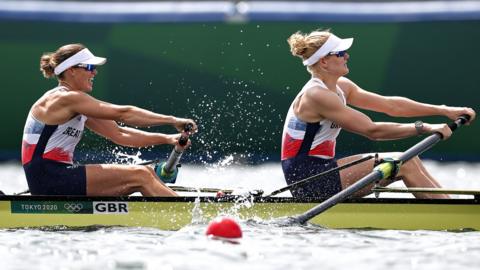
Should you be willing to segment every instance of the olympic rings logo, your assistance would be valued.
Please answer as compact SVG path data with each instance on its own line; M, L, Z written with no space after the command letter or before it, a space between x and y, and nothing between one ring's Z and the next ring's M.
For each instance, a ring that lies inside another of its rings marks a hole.
M79 203L65 203L64 206L64 208L68 211L72 213L74 213L78 212L83 209L83 204Z

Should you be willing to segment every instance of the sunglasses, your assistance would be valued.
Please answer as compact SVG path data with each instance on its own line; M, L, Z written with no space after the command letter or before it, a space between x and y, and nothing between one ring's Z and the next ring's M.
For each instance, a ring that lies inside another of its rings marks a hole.
M82 68L86 70L87 71L94 72L92 71L96 70L96 66L91 64L79 64L74 67L81 68Z
M334 55L338 57L344 57L347 52L346 49L345 51L333 52L331 52L326 55L330 56L328 55Z

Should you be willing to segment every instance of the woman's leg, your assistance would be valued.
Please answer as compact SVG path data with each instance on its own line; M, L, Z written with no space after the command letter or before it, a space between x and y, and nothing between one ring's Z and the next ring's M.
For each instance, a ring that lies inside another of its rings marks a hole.
M115 196L128 195L138 191L145 196L177 196L176 193L160 181L153 169L147 166L137 165L98 164L93 165L86 165L87 185L87 196Z
M428 173L422 162L418 157L414 157L414 158L402 165L399 172L399 177L403 179L403 181L407 187L416 187L437 188L441 187L437 181ZM433 198L446 199L450 198L447 194L442 194L414 193L414 196L418 198Z
M428 188L432 187L436 188L440 187L437 181L429 174L421 161L417 156L401 166L398 174L393 180L389 179L383 180L378 183L382 186L386 186L397 180L403 180L403 181L407 187L424 187ZM365 162L340 171L340 176L343 189L351 185L372 171L374 164L374 159ZM343 165L347 163L361 158L368 154L361 154L339 159L337 162L339 166ZM416 193L414 196L418 198L449 198L449 196L444 194L438 194ZM372 184L354 194L357 197L362 197L371 193ZM379 158L394 157L398 157L400 153L379 153Z

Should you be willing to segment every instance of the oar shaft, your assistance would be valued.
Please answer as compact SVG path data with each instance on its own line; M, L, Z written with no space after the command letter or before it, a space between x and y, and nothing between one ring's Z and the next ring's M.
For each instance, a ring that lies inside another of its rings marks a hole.
M187 145L189 137L189 133L191 132L193 128L193 124L187 124L184 129L184 131L181 136L178 142L178 146L176 144L170 155L168 159L162 169L167 173L173 173L176 168L179 162L184 150L184 147Z
M435 133L424 139L412 147L401 154L398 159L403 162L405 162L413 158L414 157L419 155L426 151L432 147L438 142L442 139L442 137L440 133Z
M349 191L347 192L340 192L326 200L320 204L301 215L296 217L296 221L302 224L306 222L312 218L325 211L337 204L338 202L342 201L353 194L382 177L382 174L378 171L374 171L369 174L360 180L356 182L343 191Z
M173 172L178 164L183 153L183 150L179 147L174 147L174 148L169 156L169 157L165 163L163 170L165 170L165 172L169 173Z

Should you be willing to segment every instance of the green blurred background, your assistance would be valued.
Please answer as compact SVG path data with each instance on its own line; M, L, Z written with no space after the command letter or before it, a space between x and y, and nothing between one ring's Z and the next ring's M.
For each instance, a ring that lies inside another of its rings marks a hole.
M0 21L0 49L2 56L0 70L3 91L0 109L4 120L0 145L0 157L4 159L19 158L23 125L30 106L43 93L56 85L56 81L44 79L39 70L39 58L43 52L52 51L67 43L83 43L96 55L108 57L108 63L100 68L94 83L93 96L112 103L137 105L160 113L193 118L199 123L199 132L193 139L193 145L187 156L190 160L200 159L207 162L231 155L247 161L279 161L283 121L291 101L309 77L299 58L291 56L286 40L294 31L308 32L318 28L331 28L339 37L355 37L354 45L350 50L349 77L363 88L385 95L398 95L429 103L472 107L478 111L480 78L478 74L480 31L480 21L384 23L254 22L242 23L68 23L17 21ZM479 160L480 143L476 138L480 131L480 125L476 123L468 128L463 128L448 141L440 144L425 154L426 157L448 160L458 159ZM343 131L340 136L336 152L340 156L361 152L402 151L420 138L386 142L372 142L365 138ZM109 160L110 156L100 153L127 152L131 149L117 147L87 132L80 148L80 160L87 162L97 159ZM366 112L375 121L413 122L418 119L395 119L379 114ZM162 146L140 150L146 156L168 153L171 147ZM420 119L425 121L444 122L446 118L433 117ZM147 130L174 132L170 127L160 127Z

